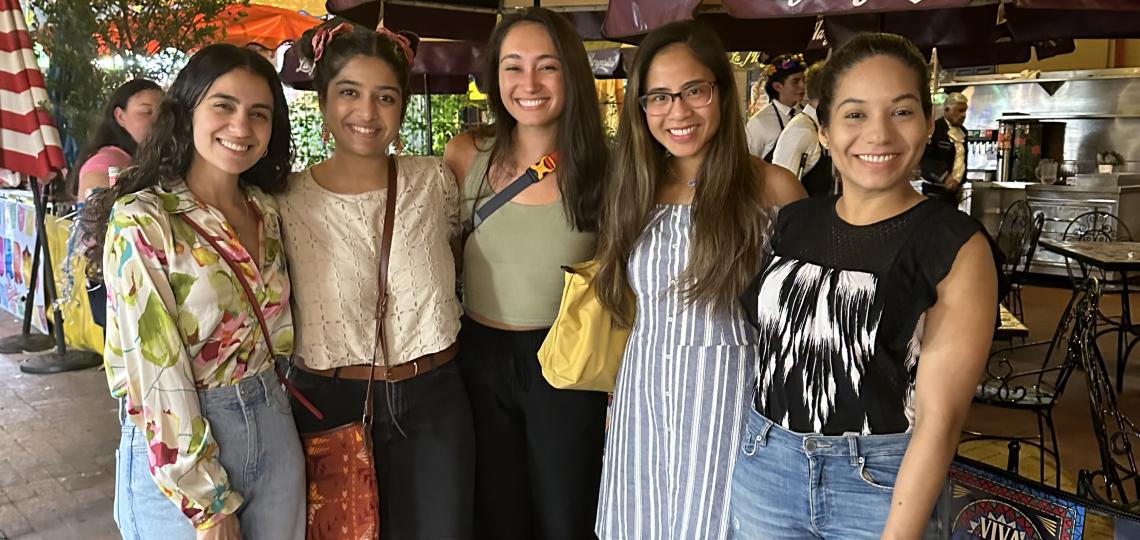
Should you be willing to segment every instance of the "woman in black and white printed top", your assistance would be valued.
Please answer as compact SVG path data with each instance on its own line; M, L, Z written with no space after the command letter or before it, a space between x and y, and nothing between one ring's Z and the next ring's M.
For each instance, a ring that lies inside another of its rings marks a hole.
M989 242L979 223L942 202L925 199L909 185L933 125L927 66L915 47L900 36L864 33L834 52L824 69L820 105L821 143L830 149L843 184L843 196L809 199L788 205L779 214L772 242L773 259L743 300L758 329L757 394L746 424L733 481L732 508L738 538L917 538L938 528L931 516L945 485L946 474L991 342L997 306L997 270Z

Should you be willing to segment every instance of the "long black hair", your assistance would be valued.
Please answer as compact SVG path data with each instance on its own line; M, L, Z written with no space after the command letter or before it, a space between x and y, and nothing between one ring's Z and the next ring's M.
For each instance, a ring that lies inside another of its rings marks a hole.
M127 110L129 100L138 93L152 90L161 92L161 87L151 80L138 78L124 83L112 92L102 112L100 120L93 135L82 148L74 165L70 171L68 181L68 192L77 196L79 171L85 162L102 148L109 146L117 147L131 156L135 155L138 145L131 135L117 121L115 114L117 109Z
M89 277L100 278L102 271L103 243L111 210L116 199L155 186L170 188L182 183L196 152L193 141L193 112L214 82L222 76L237 69L243 69L266 80L273 97L272 130L266 153L256 164L240 175L240 182L258 187L266 193L278 193L284 190L293 157L288 111L281 82L273 66L254 51L227 44L213 44L198 50L179 73L163 101L148 136L140 146L134 165L123 172L115 186L91 196L82 216Z
M530 7L504 16L492 32L484 58L484 80L487 87L486 94L495 123L478 135L495 136L495 141L491 153L491 166L510 167L518 165L507 161L514 146L514 132L517 122L509 113L502 99L498 81L499 59L503 42L511 29L519 23L530 22L542 25L549 34L562 61L565 104L559 124L557 138L559 188L567 217L576 229L590 232L598 230L608 152L595 90L593 74L582 40L571 23L561 15L544 8Z

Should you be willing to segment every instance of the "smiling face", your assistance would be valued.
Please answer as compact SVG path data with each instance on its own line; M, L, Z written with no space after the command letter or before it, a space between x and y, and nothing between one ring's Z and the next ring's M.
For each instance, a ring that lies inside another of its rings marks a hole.
M720 96L715 84L711 90L711 100L705 106L697 106L689 103L683 97L674 99L667 113L660 115L644 114L650 134L676 158L703 157L720 124ZM711 70L699 61L688 46L682 43L676 43L661 49L649 65L644 83L644 95L648 96L657 93L685 93L704 83L715 83L715 77Z
M546 126L558 121L564 108L565 94L561 60L550 34L542 24L531 22L521 22L513 26L504 37L499 55L498 78L501 99L508 113L522 126Z
M820 128L820 142L830 148L833 161L842 178L844 190L887 191L912 180L933 128L933 121L923 110L919 96L921 91L916 73L896 58L881 55L871 57L855 65L840 76L837 84L828 126Z
M154 116L162 99L163 93L158 90L151 89L137 92L128 99L126 108L115 108L114 115L117 122L132 138L137 143L141 143L148 133L154 120Z
M402 94L395 72L386 62L376 57L360 55L349 60L330 82L322 108L325 124L334 138L337 153L349 153L360 156L377 156L386 154L389 147L399 134L402 110Z
M272 133L273 95L265 79L244 69L236 69L223 75L214 81L193 111L193 139L195 150L191 169L205 172L211 170L229 175L239 175L255 165L266 151Z

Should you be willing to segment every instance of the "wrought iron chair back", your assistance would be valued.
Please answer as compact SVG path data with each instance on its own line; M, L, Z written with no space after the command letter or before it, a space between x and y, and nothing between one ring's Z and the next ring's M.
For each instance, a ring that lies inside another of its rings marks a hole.
M1099 210L1094 210L1082 214L1073 219L1066 228L1062 238L1065 241L1105 242L1122 241L1132 241L1132 235L1126 224L1113 214ZM1107 273L1101 268L1091 272L1087 265L1077 262L1070 258L1066 258L1066 270L1074 285L1084 283L1090 275L1095 275L1102 285L1110 283Z
M1031 210L1026 200L1017 200L1008 207L1004 213L996 235L995 241L1006 258L1007 266L1012 267L1020 261L1028 246L1027 238L1033 225L1033 218Z
M1077 344L1081 348L1074 353L1079 357L1087 378L1090 410L1102 467L1094 471L1081 471L1078 487L1079 493L1133 512L1140 510L1140 471L1133 451L1132 438L1140 439L1140 429L1119 409L1114 388L1094 338L1083 339ZM1090 308L1081 307L1081 318L1096 318L1096 306L1091 306L1091 315L1087 313ZM1085 287L1101 287L1095 280Z

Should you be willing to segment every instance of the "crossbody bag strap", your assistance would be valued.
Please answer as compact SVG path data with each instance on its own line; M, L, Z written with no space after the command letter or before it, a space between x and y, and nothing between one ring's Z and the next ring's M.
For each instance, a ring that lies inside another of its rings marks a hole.
M178 213L178 217L198 234L203 239L208 242L227 264L237 279L258 321L261 332L265 340L269 353L273 359L274 369L279 380L291 395L317 418L323 420L323 415L286 377L277 363L270 332L260 305L249 283L240 267L229 252L222 247L218 240L193 221L184 213ZM264 218L258 213L259 222Z
M526 169L520 176L505 187L472 213L470 230L472 231L495 212L529 186L540 181L546 176L557 169L557 152L553 152L544 156L537 162ZM489 174L491 164L488 162L488 171L484 174Z
M399 191L398 186L398 169L396 156L389 156L388 165L388 183L382 229L376 312L376 339L366 393L363 421L366 427L371 424L374 409L372 388L375 380L375 370L377 366L377 354L382 353L385 370L387 370L390 359L385 329L385 319L387 310L389 261L394 232L394 219Z

